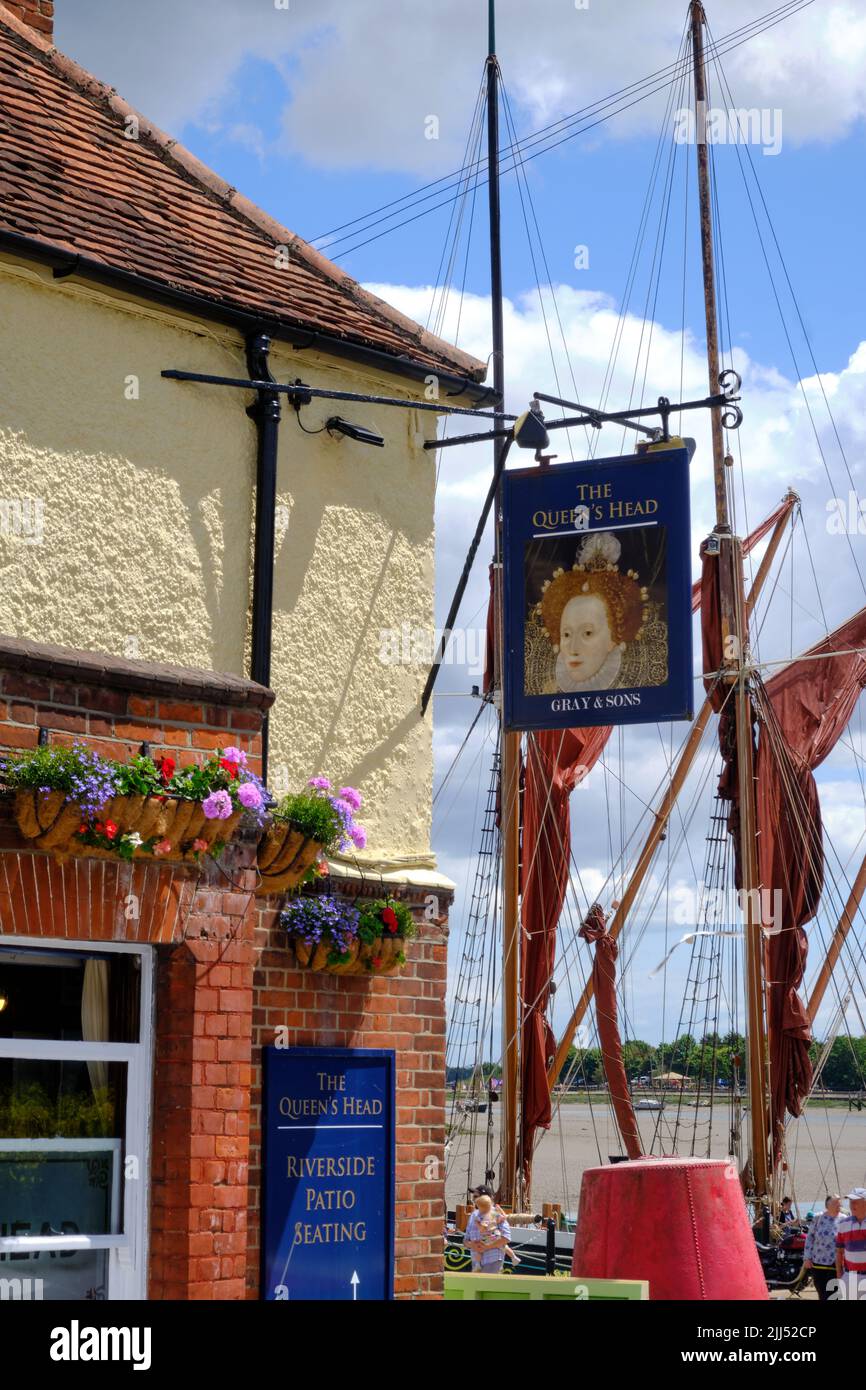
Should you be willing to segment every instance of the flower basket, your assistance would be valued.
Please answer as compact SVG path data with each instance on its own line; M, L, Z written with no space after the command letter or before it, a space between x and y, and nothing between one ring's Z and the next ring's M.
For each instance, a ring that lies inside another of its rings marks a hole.
M296 887L316 861L324 847L322 842L305 835L285 822L273 821L263 834L258 844L258 868L262 879L255 890L258 895L286 892Z
M144 843L127 857L136 859L197 860L200 854L218 840L224 844L231 840L243 813L237 810L227 819L206 819L201 803L168 796L113 796L101 811L102 823L116 826L116 839L135 832ZM37 788L23 787L16 790L14 811L19 830L40 849L51 850L59 860L69 856L117 859L119 853L109 845L90 844L79 834L86 817L81 807L59 791L42 792ZM159 855L146 845L152 841L160 845ZM192 842L198 842L200 849L192 850Z
M415 928L409 909L392 899L378 900L358 907L324 895L311 895L292 899L279 918L293 947L298 965L313 972L355 976L390 975L402 968L406 961L405 942L415 934Z

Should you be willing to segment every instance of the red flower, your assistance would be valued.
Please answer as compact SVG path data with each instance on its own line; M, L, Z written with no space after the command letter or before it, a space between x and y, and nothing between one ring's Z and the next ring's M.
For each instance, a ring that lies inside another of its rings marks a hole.
M78 834L83 835L87 833L87 827L85 823L82 823L79 827Z
M174 774L176 766L176 760L168 756L163 756L156 764L157 768L164 783L168 784Z
M97 821L93 827L94 832L98 834L104 834L104 826L102 822Z
M391 907L385 907L381 913L381 919L390 933L395 934L398 929L398 920L394 911Z
M104 827L104 834L109 840L113 840L116 836L118 831L117 825L113 822L107 821Z
M239 769L239 764L235 762L224 758L220 760L220 766L228 772L230 777L233 779L237 777Z
M381 967L382 963L382 959L380 956L373 958L372 963L373 967L377 968Z

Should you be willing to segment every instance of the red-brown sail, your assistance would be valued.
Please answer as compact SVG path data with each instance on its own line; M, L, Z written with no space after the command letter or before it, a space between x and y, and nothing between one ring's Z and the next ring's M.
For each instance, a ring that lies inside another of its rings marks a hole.
M521 994L522 1001L521 1058L522 1109L520 1154L527 1180L536 1128L549 1128L551 1121L551 1098L546 1074L557 1043L546 1018L556 952L557 927L568 883L570 864L570 793L598 760L612 731L605 727L539 732L528 737L524 800L521 921L522 925Z
M770 1069L770 1110L775 1162L779 1161L785 1113L799 1115L812 1083L809 1050L811 1031L807 1009L800 995L808 947L805 925L815 914L822 890L824 865L820 809L813 771L828 755L846 727L866 681L866 613L865 609L767 682L759 702L761 720L756 769L759 880L763 893L778 893L779 913L773 915L767 945L767 997Z
M607 931L605 915L599 903L594 903L579 931L580 937L595 944L592 973L600 1047L605 1076L618 1127L630 1159L641 1158L643 1151L628 1085L619 1030L616 994L616 961L619 947Z

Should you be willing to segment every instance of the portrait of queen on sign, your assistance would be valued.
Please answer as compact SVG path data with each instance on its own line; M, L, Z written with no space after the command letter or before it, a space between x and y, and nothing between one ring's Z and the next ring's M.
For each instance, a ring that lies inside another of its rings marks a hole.
M668 643L665 570L666 528L656 525L537 538L526 544L524 570L526 598L524 694L535 695L611 690L661 685L668 681Z

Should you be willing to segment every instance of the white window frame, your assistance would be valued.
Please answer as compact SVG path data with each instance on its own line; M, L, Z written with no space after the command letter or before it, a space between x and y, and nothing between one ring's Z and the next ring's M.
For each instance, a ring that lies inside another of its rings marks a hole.
M140 1041L136 1043L109 1043L39 1039L0 1039L0 1059L126 1062L127 1070L125 1152L139 1159L139 1176L135 1180L123 1172L123 1230L107 1235L0 1237L0 1251L7 1253L31 1253L35 1251L109 1250L107 1300L146 1301L148 1255L154 1012L154 947L122 942L69 940L0 935L0 947L29 947L48 954L68 950L81 954L131 954L140 957ZM62 1146L79 1152L91 1147L106 1149L112 1140L4 1140L2 1148L20 1150Z

